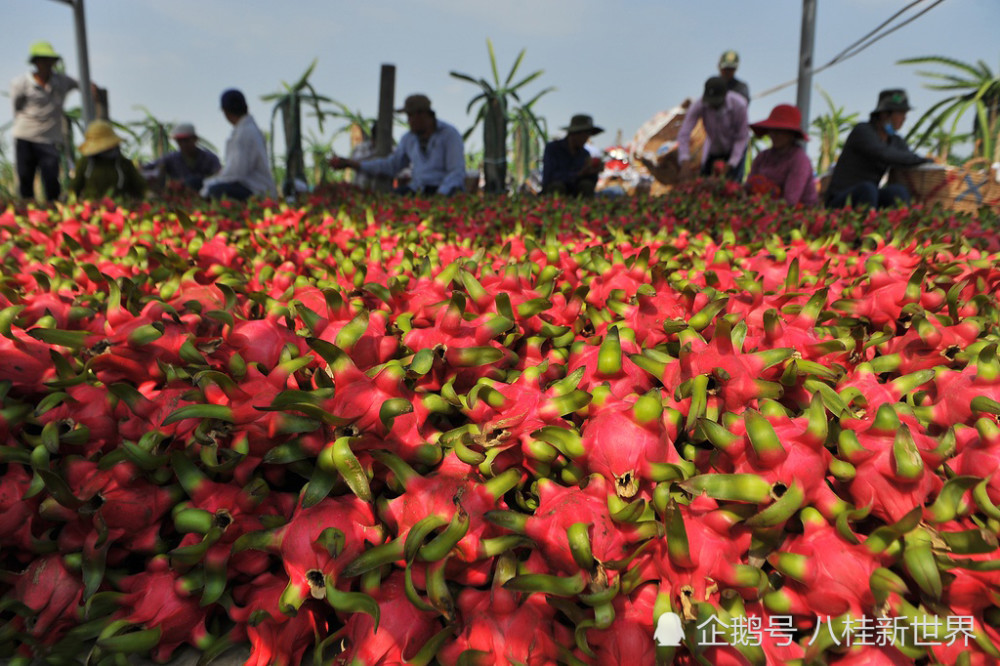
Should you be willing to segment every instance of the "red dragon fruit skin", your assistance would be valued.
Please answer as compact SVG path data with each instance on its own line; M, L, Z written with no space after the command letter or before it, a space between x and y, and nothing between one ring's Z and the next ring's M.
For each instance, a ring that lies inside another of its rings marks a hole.
M737 516L719 508L718 502L704 494L694 498L689 505L673 503L667 508L667 521L678 534L683 529L684 540L677 538L671 539L669 526L667 537L655 539L651 557L640 562L641 580L658 581L660 592L670 598L671 606L688 617L692 603L717 601L722 588L752 589L759 584L758 575L749 576L750 568L746 567L752 537L749 529L739 524Z
M650 376L637 365L629 356L640 351L634 340L622 335L617 326L612 326L599 345L576 343L567 364L567 373L571 373L582 367L585 371L578 388L585 391L591 391L596 387L607 382L612 393L620 398L635 393L641 394L650 390L653 386Z
M462 653L467 650L480 651L488 655L497 666L513 666L520 664L531 666L545 666L556 663L559 655L559 647L553 638L555 609L545 602L543 595L528 595L521 603L497 607L491 591L465 587L459 595L457 603L461 620L461 632L437 653L441 666L455 666L462 663Z
M786 577L782 589L768 593L764 600L768 609L777 614L789 614L813 620L817 617L836 617L849 612L854 617L875 617L875 598L870 585L871 574L882 564L880 557L873 554L864 545L848 543L832 525L815 510L808 507L801 511L804 533L787 539L767 560Z
M326 624L324 617L328 611L318 602L310 600L305 602L294 617L290 617L279 611L279 600L288 583L286 578L268 572L260 575L250 583L240 586L233 591L234 599L240 605L230 608L229 613L233 620L246 626L246 631L251 647L251 653L245 664L249 666L296 666L302 663L305 651L314 645L317 634L325 634Z
M29 608L36 614L29 624L28 633L48 644L55 643L67 629L71 628L76 624L83 593L83 584L77 575L67 570L61 554L53 553L36 558L15 580L12 596Z
M590 416L581 433L581 443L585 451L587 469L598 474L614 485L614 491L620 498L633 498L640 489L640 481L649 480L651 463L667 463L675 452L660 419L663 409L659 391L652 391L644 396L620 401L610 399L601 406L592 406Z
M718 450L712 461L713 467L721 473L753 474L765 480L773 486L788 489L795 483L804 496L804 504L814 506L831 519L847 506L825 482L832 456L825 446L827 430L826 415L820 399L814 398L807 414L793 419L783 414L763 414L754 410L744 411L742 419L734 420L729 428L732 438L718 432L718 427L706 422L705 427Z
M303 600L310 595L319 598L325 596L324 584L319 578L328 578L336 582L338 573L362 552L367 543L377 545L384 541L383 529L376 519L370 505L352 496L323 499L314 506L304 509L299 504L289 522L276 531L273 548L280 555L285 571L289 578L288 591L296 602ZM317 542L321 534L327 527L341 530L345 537L343 550L335 557Z
M406 480L406 491L401 495L386 502L383 519L396 538L404 541L412 528L420 521L430 516L437 516L447 524L458 511L468 517L469 523L468 531L456 544L452 551L463 564L455 563L456 575L461 580L467 565L486 558L482 545L484 540L497 536L500 532L499 528L485 521L483 517L486 512L507 506L486 485L480 474L453 455L445 457L437 469L426 476L415 475Z
M584 488L567 488L545 479L538 481L539 501L535 514L525 522L526 534L533 539L553 569L572 574L581 570L573 556L567 534L567 529L585 517L590 523L590 538L593 558L602 564L625 558L634 544L645 537L645 533L636 525L620 525L615 523L610 514L607 497L612 490L602 476L592 475Z
M34 551L35 526L42 526L45 522L37 515L40 497L24 499L30 485L32 476L24 465L10 464L0 479L0 550L13 554L20 558L25 558Z
M582 654L578 655L581 660L594 666L608 666L652 664L656 662L656 644L651 638L654 634L653 614L657 595L657 588L655 584L645 584L629 595L620 595L613 601L615 618L610 627L605 629L591 628L586 631L587 641L595 656L592 658Z
M444 628L437 613L418 609L406 597L402 571L397 570L388 578L381 581L378 590L372 593L380 608L380 619L377 632L371 616L361 613L352 614L337 635L347 644L345 650L335 658L334 664L346 666L403 664L413 657L433 637Z
M201 607L198 598L187 593L185 584L176 572L172 570L166 557L158 556L150 560L146 571L121 579L120 587L124 595L119 602L122 609L115 616L148 629L161 628L160 643L153 649L152 656L155 661L166 661L182 643L204 647L207 637L206 625L207 609Z
M854 478L847 482L848 500L857 507L872 506L872 514L891 524L899 520L916 506L921 506L930 498L935 496L944 482L933 471L941 464L940 442L926 434L914 418L906 415L897 417L891 406L885 403L872 420L842 419L844 429L840 435L841 457L855 467Z
M956 473L960 475L971 475L985 479L985 490L990 501L996 506L1000 501L1000 461L1000 429L994 417L982 417L976 421L975 428L960 429L956 434L957 442L969 441L958 447L958 453L951 463Z

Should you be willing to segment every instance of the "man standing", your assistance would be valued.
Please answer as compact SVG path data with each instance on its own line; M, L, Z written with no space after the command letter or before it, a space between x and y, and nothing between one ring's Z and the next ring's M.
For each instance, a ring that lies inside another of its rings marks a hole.
M726 81L727 90L740 94L746 101L749 105L750 99L750 95L748 85L742 80L734 78L740 61L738 52L730 50L723 53L718 63L719 76Z
M746 102L740 94L728 91L726 81L720 77L711 77L706 82L703 96L693 102L687 111L678 135L678 146L677 155L679 163L683 164L689 159L691 134L700 118L703 123L706 135L701 162L701 175L709 175L715 172L724 172L728 178L738 181L742 180L744 169L744 157L750 134Z
M350 168L368 175L394 176L407 166L411 166L412 176L408 185L399 189L399 193L426 195L435 193L445 195L464 191L465 169L464 144L461 135L455 127L437 119L428 96L416 93L406 98L403 108L398 110L406 114L410 131L404 134L394 152L388 156L362 161L334 156L329 163L335 169Z
M238 89L228 89L221 95L221 108L226 118L235 127L226 144L224 168L215 176L204 180L201 195L215 199L225 197L243 201L254 195L277 197L277 192L267 156L266 144L263 135L250 115L244 95Z
M28 60L36 70L12 80L10 88L11 98L13 102L14 118L12 134L15 140L15 157L21 198L33 199L35 172L40 172L46 199L52 202L60 196L59 170L60 148L63 141L63 106L66 95L79 87L77 81L53 69L60 58L49 42L40 41L31 45Z
M583 196L593 195L603 164L599 157L592 157L586 146L590 137L603 132L603 128L595 126L590 115L579 114L572 117L570 125L564 128L566 134L565 138L549 142L545 148L543 158L542 193L560 193Z
M198 191L202 188L204 179L217 173L221 168L220 160L214 153L198 146L198 139L193 125L189 123L180 123L174 127L171 136L178 146L178 150L171 152L157 160L142 166L148 177L156 179L165 178L168 184L175 184Z

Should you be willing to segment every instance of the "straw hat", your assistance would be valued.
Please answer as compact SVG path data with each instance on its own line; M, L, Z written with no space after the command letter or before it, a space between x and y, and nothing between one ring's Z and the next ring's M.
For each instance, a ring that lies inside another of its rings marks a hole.
M79 147L80 153L84 156L93 156L108 150L117 146L121 143L121 139L114 131L112 126L109 122L102 120L94 120L88 127L85 133L85 140Z
M781 130L793 132L801 139L808 140L801 126L802 122L800 110L796 106L785 104L779 104L773 108L768 118L762 121L750 124L750 128L759 136L770 130Z

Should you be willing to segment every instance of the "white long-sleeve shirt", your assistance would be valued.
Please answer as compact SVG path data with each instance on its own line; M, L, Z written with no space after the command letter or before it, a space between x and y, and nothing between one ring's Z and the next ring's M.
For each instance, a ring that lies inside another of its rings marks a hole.
M367 174L393 176L407 166L411 166L412 176L410 187L420 193L426 186L436 186L438 193L445 195L464 190L465 169L464 144L460 133L451 125L437 119L435 130L428 140L426 149L421 149L418 136L412 132L407 132L402 138L395 151L388 156L364 161L360 164L361 171Z
M239 182L250 190L255 195L265 195L276 196L277 192L267 155L266 144L264 137L251 116L247 114L238 120L226 144L224 166L218 174L204 181L203 192L207 192L208 188L217 183L230 182Z

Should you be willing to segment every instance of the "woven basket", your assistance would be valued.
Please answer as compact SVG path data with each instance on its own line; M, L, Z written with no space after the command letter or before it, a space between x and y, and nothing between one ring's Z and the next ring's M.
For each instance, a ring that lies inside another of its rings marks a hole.
M890 182L902 183L907 186L913 197L912 202L928 206L939 205L945 209L957 212L977 213L982 207L991 207L1000 211L1000 185L996 168L990 169L987 160L978 158L968 162L961 167L946 166L938 164L929 164L907 169L893 169L890 175Z

